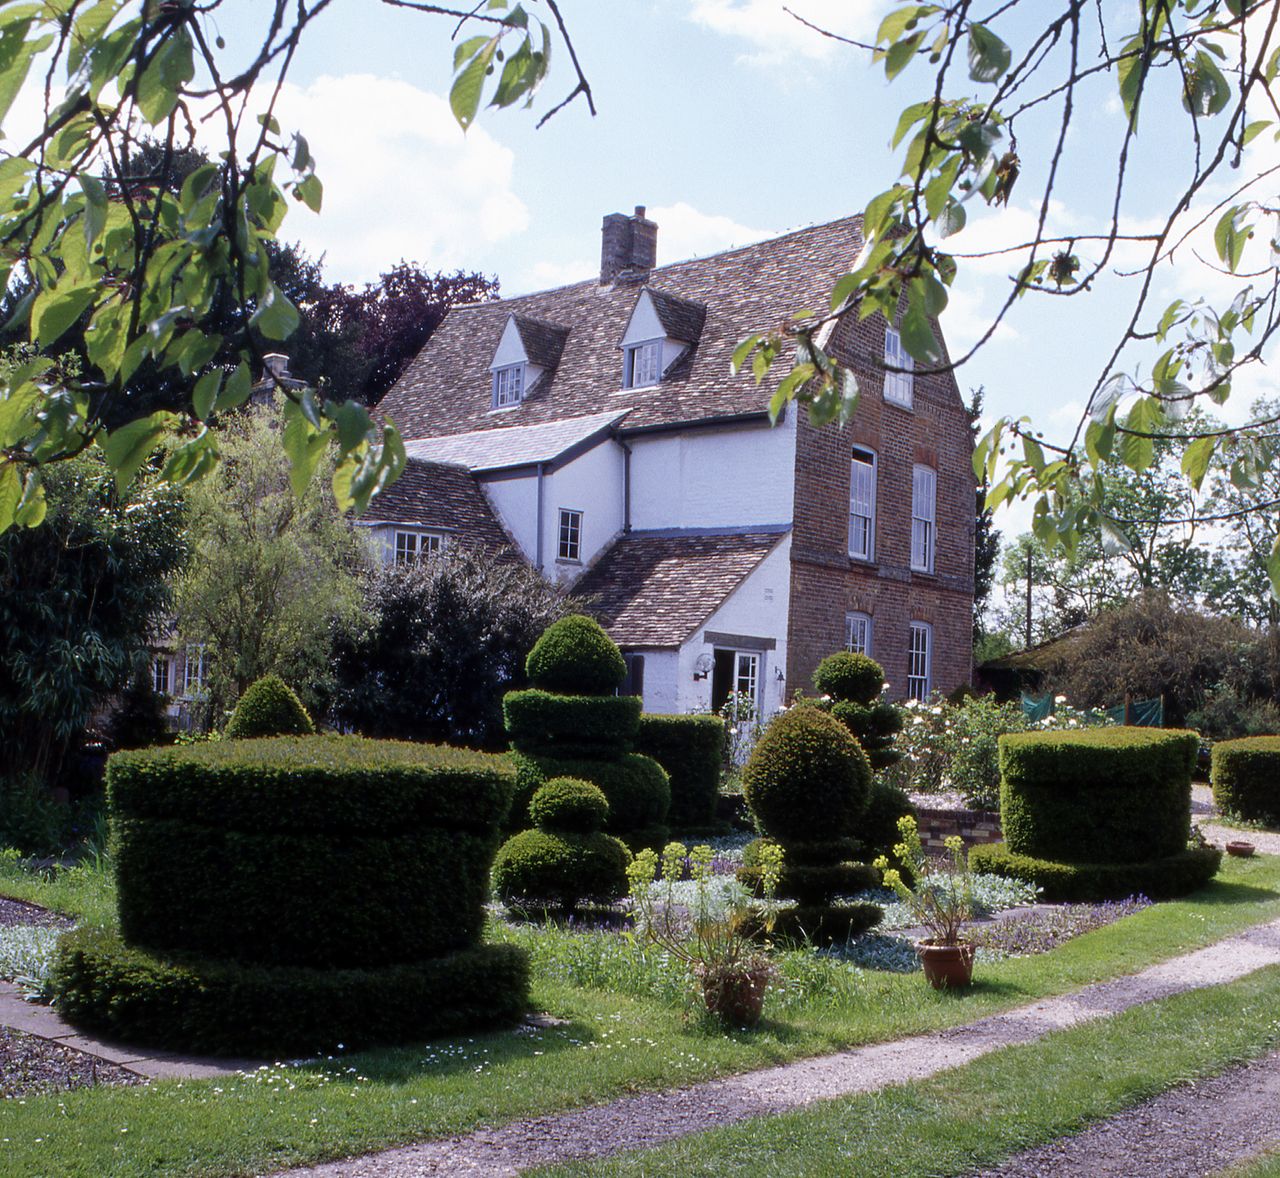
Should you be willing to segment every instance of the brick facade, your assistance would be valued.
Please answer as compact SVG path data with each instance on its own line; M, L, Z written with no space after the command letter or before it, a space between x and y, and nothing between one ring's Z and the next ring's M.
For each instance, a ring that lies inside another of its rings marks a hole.
M876 315L860 323L844 322L829 345L832 353L855 372L862 393L855 419L848 427L814 429L803 417L797 426L796 487L787 678L792 689L807 689L819 659L845 646L846 613L858 611L872 618L871 656L883 665L893 698L906 696L910 622L919 621L932 626L931 688L948 693L971 680L975 493L969 420L952 375L915 375L911 410L883 400L883 374L864 358L883 356L885 321ZM870 562L849 557L848 538L851 450L858 445L876 454L875 546ZM911 570L912 472L917 463L936 471L936 548L933 574Z

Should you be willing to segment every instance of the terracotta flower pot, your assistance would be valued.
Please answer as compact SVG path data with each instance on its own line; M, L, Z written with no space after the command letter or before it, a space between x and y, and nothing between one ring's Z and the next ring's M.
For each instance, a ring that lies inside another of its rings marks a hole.
M1230 841L1226 843L1226 850L1228 854L1237 857L1251 857L1254 853L1256 849L1254 844L1243 840Z
M926 978L935 989L958 988L967 986L971 983L974 960L974 946L967 942L951 945L937 944L927 939L917 943L916 949Z
M755 1027L761 1019L766 990L775 973L773 965L767 962L727 969L703 969L698 973L707 1010L721 1019L728 1026Z

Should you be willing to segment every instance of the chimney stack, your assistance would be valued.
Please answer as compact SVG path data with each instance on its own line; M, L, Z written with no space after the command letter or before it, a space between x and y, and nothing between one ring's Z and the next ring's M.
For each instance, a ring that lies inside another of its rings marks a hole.
M636 206L632 217L619 213L605 215L602 225L602 238L600 284L605 285L621 280L643 279L656 264L657 225L645 217L645 206Z

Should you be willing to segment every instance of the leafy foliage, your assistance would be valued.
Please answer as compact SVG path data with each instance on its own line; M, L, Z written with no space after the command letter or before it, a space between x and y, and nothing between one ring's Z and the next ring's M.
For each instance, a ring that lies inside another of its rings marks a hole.
M711 826L715 821L721 769L726 738L725 720L715 715L679 715L641 714L635 750L656 760L669 775L671 792L669 823L676 830Z
M495 748L503 744L502 693L523 684L525 660L541 632L565 612L564 595L527 565L459 543L450 546L445 557L376 568L367 575L364 590L369 616L362 627L336 636L334 662L336 717L366 735L389 738L444 741Z
M572 778L553 778L535 792L529 807L530 818L538 828L576 833L589 833L601 829L608 814L608 801L602 791L592 783Z
M526 671L534 685L547 691L589 695L603 695L617 690L626 676L626 666L618 647L595 620L582 615L570 615L551 625L535 644L526 662Z
M1269 823L1280 823L1280 734L1218 742L1213 746L1211 775L1215 804L1222 810L1248 820L1258 820Z
M315 729L313 721L292 689L276 675L267 675L252 684L240 698L223 734L225 739L248 739L273 736L314 734Z

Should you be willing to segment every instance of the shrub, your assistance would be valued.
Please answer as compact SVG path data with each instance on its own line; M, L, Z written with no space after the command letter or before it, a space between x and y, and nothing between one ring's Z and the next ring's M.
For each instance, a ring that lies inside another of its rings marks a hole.
M529 808L531 818L537 827L575 833L589 833L601 829L608 814L609 804L603 792L592 783L575 778L561 777L552 779L536 791Z
M221 742L116 753L108 764L107 781L116 859L121 930L128 941L148 948L275 965L366 967L417 961L476 943L481 933L497 830L509 803L513 774L503 759L459 750L327 736Z
M267 675L252 684L240 698L223 735L228 739L245 739L284 735L305 735L314 733L315 729L313 722L295 693L276 675Z
M638 730L642 704L638 696L593 696L556 694L539 689L508 692L502 701L506 728L516 750L534 755L612 759L630 750Z
M789 847L792 842L853 835L870 795L871 769L864 752L842 724L813 707L794 708L776 717L762 734L743 772L743 791L747 803L764 832Z
M1207 884L1217 872L1222 853L1214 847L1185 847L1172 855L1140 862L1122 863L1065 863L1014 853L1004 843L973 847L968 854L972 871L998 875L1040 886L1043 900L1054 902L1099 901L1142 894L1154 899L1167 899L1185 895Z
M84 927L62 937L50 984L60 1010L74 1024L126 1041L179 1051L275 1058L392 1043L512 1023L528 1009L529 969L522 951L511 945L479 945L426 961L380 968L316 969L301 967L246 966L185 955L163 958L125 944L114 932Z
M569 615L550 625L535 644L526 661L526 673L533 684L548 691L572 694L610 694L620 686L626 675L625 662L617 646L596 621L581 615Z
M655 759L669 775L671 800L667 821L675 829L695 829L712 826L715 822L722 759L724 755L725 725L721 717L713 715L662 715L646 714L641 716L636 741L636 750Z
M884 674L881 665L865 654L846 652L839 652L822 659L813 675L814 688L821 694L830 696L834 701L849 701L867 705L879 698L884 682Z
M1280 824L1280 736L1258 736L1215 743L1212 750L1211 777L1215 803L1220 810L1231 813L1247 820L1256 820L1271 824Z
M535 829L520 832L507 841L499 851L494 867L494 884L499 897L510 907L526 907L542 904L572 912L584 899L608 904L627 892L626 870L631 854L618 838L598 832L582 834Z
M1016 854L1071 863L1130 863L1173 856L1185 846L1190 827L1191 778L1199 744L1198 735L1190 731L1116 727L1073 732L1012 734L1000 738L1002 826L1009 849Z
M665 835L664 821L670 802L670 786L665 771L651 758L635 754L627 754L615 760L566 759L545 757L530 757L514 752L510 757L517 771L515 793L508 825L518 827L528 819L531 800L536 790L553 777L571 777L591 782L601 789L609 803L609 814L604 827L608 832L628 836L644 831L646 840L653 835L660 839Z
M873 860L881 855L890 856L894 847L900 840L897 823L903 817L916 815L916 809L905 792L890 783L877 778L872 784L868 806L861 820L859 833L863 844L862 853L868 861Z

